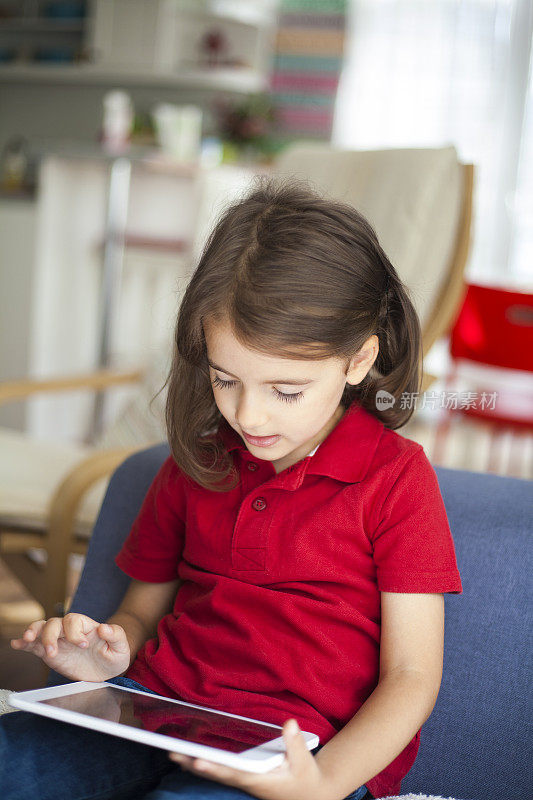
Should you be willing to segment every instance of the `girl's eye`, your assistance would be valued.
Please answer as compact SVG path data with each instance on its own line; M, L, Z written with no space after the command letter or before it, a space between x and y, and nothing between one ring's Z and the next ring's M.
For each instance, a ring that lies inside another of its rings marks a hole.
M275 388L273 390L277 397L281 400L285 402L297 402L301 400L303 396L303 392L293 393L295 394L289 394L283 393ZM217 386L221 388L229 388L235 385L236 381L226 381L221 379L216 375L213 381L213 385Z

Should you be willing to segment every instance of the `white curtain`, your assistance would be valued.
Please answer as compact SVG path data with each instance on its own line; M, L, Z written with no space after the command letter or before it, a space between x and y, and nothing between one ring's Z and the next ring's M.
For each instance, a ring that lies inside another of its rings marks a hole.
M473 248L467 269L467 278L473 282L532 288L533 284L533 96L530 65L533 22L532 0L350 0L344 67L338 91L332 140L334 146L360 149L455 146L461 161L476 165Z

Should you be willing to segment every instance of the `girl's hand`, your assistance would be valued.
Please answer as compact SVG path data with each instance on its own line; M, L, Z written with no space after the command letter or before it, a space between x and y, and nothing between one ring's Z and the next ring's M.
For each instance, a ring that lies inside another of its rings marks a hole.
M332 789L314 757L307 747L296 720L290 719L284 723L282 732L287 750L284 763L267 773L259 774L235 769L206 760L175 753L169 753L170 759L180 764L182 768L200 776L238 788L264 800L330 800L339 800L332 793Z
M53 618L32 622L24 632L21 638L11 640L11 648L30 652L43 660L45 664L70 679L100 682L121 674L128 668L130 661L130 647L124 630L120 625L99 623L82 614L69 613L63 618Z

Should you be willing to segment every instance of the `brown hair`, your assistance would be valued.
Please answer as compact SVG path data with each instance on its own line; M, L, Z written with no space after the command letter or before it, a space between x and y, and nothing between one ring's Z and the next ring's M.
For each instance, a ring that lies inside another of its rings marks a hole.
M176 322L172 362L167 380L166 423L171 453L182 470L201 486L218 492L235 488L239 478L231 458L215 431L222 417L215 403L209 373L202 319L229 319L234 336L247 348L283 358L320 359L336 357L350 360L372 333L379 336L379 354L365 378L357 386L347 384L340 402L347 408L354 400L393 430L405 424L414 412L410 403L403 409L399 402L400 394L420 391L422 360L420 323L406 288L378 242L376 233L365 217L348 204L325 198L301 181L259 178L250 193L225 211L211 233L184 294ZM380 411L376 406L376 392L386 389L396 400L394 406Z

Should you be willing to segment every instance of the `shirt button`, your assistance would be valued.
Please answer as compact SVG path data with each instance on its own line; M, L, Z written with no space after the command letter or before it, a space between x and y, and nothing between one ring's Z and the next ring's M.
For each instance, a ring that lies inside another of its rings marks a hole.
M249 462L248 465L248 469L253 472L254 470L255 472L258 468L258 465L254 462Z
M261 511L265 509L267 504L264 498L260 497L257 497L252 503L252 507L256 510Z

